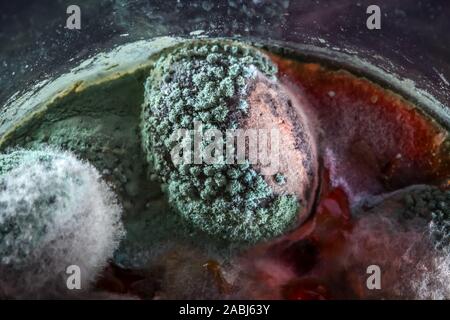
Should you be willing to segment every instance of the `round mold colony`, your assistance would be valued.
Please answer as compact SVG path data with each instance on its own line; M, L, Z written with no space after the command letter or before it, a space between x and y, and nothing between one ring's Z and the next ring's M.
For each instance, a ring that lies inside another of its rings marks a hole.
M309 211L316 183L317 169L317 158L314 141L306 116L296 111L301 108L290 92L280 84L276 77L277 68L263 52L249 46L229 41L208 40L186 43L162 53L155 63L145 83L145 99L142 112L141 127L143 146L149 165L151 178L163 182L163 190L167 193L170 204L184 219L195 227L215 237L229 241L253 243L280 235L294 225L305 220Z
M56 297L68 293L66 285L66 268L71 265L79 266L81 274L81 289L87 289L112 256L124 234L121 218L121 208L117 203L115 196L110 189L101 179L97 171L89 163L82 162L69 153L47 148L37 150L16 150L0 156L0 295L8 297Z

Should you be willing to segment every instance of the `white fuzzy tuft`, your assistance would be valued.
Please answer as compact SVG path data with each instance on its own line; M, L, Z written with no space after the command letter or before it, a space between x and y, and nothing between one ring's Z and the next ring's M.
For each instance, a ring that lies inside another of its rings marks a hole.
M16 166L0 176L0 295L15 297L43 297L66 290L66 266L75 265L80 266L82 288L88 288L113 254L124 234L121 218L121 208L117 203L115 196L106 183L102 181L99 174L94 167L79 160L69 153L47 149L39 151L16 151L8 155L1 155L0 164L13 158Z
M422 299L443 300L450 299L450 247L445 247L441 250L435 250L430 262L431 266L428 268L427 272L423 272L418 275L417 278L411 280L411 284L416 291L418 299ZM442 232L439 226L432 222L430 224L430 233L437 232Z

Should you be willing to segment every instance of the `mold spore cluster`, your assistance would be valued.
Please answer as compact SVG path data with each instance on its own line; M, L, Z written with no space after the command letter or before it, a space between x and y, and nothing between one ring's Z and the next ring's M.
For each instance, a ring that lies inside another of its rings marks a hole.
M188 164L184 163L174 164L171 159L171 151L177 142L171 134L179 129L194 130L194 122L202 122L202 129L217 129L224 133L228 129L237 129L239 120L246 116L249 107L245 99L248 81L255 78L257 70L268 77L274 78L276 68L267 57L255 49L230 42L210 41L196 41L179 47L162 55L156 62L145 84L145 99L142 115L142 137L144 149L151 169L151 178L163 181L170 203L178 213L194 226L214 236L231 241L254 242L281 234L295 219L299 204L295 196L287 194L275 194L262 177L248 162L244 163Z
M79 266L82 275L81 282L82 288L86 289L112 256L124 232L121 220L121 209L108 185L102 181L97 171L90 165L79 160L69 153L47 148L37 150L18 150L0 155L0 295L15 297L25 296L36 297L54 294L59 290L66 290L66 268L71 265Z
M417 190L405 195L403 199L404 208L401 213L404 218L410 219L418 216L428 220L430 220L430 234L434 244L437 249L442 249L447 248L450 244L450 190L441 190L435 187L430 187L419 191Z
M420 274L411 278L411 284L415 291L415 298L420 299L430 299L437 300L448 299L450 296L450 287L449 283L450 275L450 190L443 190L436 187L428 186L419 190L415 190L404 195L402 203L403 207L401 214L402 218L409 220L420 218L427 222L428 228L425 233L434 249L428 252L429 256L424 262L420 262Z
M436 250L450 250L450 191L429 185L415 185L399 190L387 195L381 196L372 203L369 201L363 202L354 212L355 217L361 217L369 215L378 217L395 222L404 229L425 230L425 234L429 237L430 243Z

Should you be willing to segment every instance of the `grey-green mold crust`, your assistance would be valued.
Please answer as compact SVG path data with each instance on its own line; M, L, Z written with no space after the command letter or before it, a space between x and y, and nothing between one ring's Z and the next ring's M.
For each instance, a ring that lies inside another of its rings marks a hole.
M411 219L418 216L430 220L430 234L437 249L447 248L450 244L450 190L441 190L435 187L429 187L419 191L413 191L405 195L403 199L403 203L404 207L401 213L402 217L406 219Z
M278 236L293 223L300 205L294 195L275 195L262 176L247 163L241 164L174 164L171 159L170 152L177 142L171 135L179 129L194 129L194 122L202 122L204 129L217 129L223 132L228 129L237 129L239 120L246 116L246 83L255 76L256 69L269 77L273 77L277 69L266 56L256 49L233 42L232 41L196 41L182 45L161 55L153 67L145 84L145 99L142 115L142 139L144 148L150 167L152 177L163 182L170 203L183 218L197 228L215 237L238 242L254 242Z
M20 149L6 154L0 153L0 177L13 169L18 167L24 164L29 163L27 164L38 162L44 164L50 164L52 159L57 156L54 154L49 153L41 150L37 150L32 152L25 150Z

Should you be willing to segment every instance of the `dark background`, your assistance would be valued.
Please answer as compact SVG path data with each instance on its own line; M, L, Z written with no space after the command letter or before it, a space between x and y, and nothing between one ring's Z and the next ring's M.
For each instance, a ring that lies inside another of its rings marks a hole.
M202 29L209 35L230 36L256 39L285 41L318 45L317 36L325 40L332 46L351 49L366 58L377 57L376 64L384 64L382 57L389 58L386 67L392 66L403 75L414 80L434 95L445 105L450 105L450 89L448 83L450 79L450 0L419 1L415 0L353 1L341 0L337 1L267 0L190 1L180 0L52 0L18 0L14 1L0 0L0 108L9 96L19 90L23 91L32 83L65 72L82 60L98 52L126 42L163 35L188 35L190 31ZM371 4L380 5L382 13L382 30L369 31L366 27L366 7ZM66 9L69 4L78 4L81 9L81 30L69 30L65 28L67 16Z

